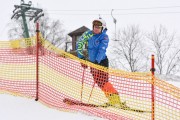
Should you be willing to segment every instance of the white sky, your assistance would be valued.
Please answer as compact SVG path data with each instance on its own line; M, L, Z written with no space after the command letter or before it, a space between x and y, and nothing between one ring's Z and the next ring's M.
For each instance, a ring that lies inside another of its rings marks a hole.
M66 31L68 32L76 29L84 25L91 28L92 20L98 18L99 14L101 14L101 17L106 20L108 29L109 27L108 33L111 37L115 30L115 25L111 16L111 10L114 9L113 15L117 20L117 30L129 25L138 24L143 30L148 31L152 30L156 26L161 24L167 27L171 31L176 31L179 36L180 32L180 0L88 0L90 1L79 0L32 0L32 4L36 7L38 6L42 8L47 10L49 14L52 19L58 19L63 22ZM0 15L1 15L0 30L0 40L8 40L7 36L8 24L11 20L11 16L13 15L14 5L20 5L20 0L5 0L7 1L1 0ZM60 10L85 10L83 11L68 11L70 12L64 11L59 11ZM170 8L163 8L155 9L155 7L172 7ZM133 9L134 8L154 8L152 9ZM118 9L132 9L134 10L116 10ZM142 13L140 14L127 14L129 13ZM25 0L25 3L28 3L28 0ZM88 10L96 10L94 11L86 11ZM155 14L148 14L150 13L157 13ZM70 13L72 15L66 15ZM82 15L76 15L78 14L84 14ZM52 11L54 10L59 10L57 11ZM161 13L162 14L156 14Z

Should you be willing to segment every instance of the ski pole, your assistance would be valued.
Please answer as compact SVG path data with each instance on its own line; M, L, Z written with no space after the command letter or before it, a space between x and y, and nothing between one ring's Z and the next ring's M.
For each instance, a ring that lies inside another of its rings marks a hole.
M83 73L82 80L81 93L81 102L82 100L82 96L84 83L84 76L86 67L85 69L84 67Z
M95 85L95 81L93 84L93 86L89 97L88 102L88 104L92 95L93 90Z

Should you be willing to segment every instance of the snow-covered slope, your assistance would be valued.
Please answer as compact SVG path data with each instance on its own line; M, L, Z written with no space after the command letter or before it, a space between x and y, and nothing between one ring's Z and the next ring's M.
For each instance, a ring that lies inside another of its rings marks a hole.
M47 107L40 103L35 101L36 100L26 98L11 96L13 95L1 94L0 95L0 120L103 120L103 119L91 116L86 115L81 113L73 113L60 111L53 109Z
M103 120L103 119L96 117L90 116L80 113L74 113L64 112L49 108L34 100L20 97L16 97L11 95L5 94L0 94L0 120ZM164 80L180 88L180 77L178 76L168 75L170 76L160 75L155 75L157 76L163 80Z
M172 75L155 75L162 80L164 80L171 84L173 84L175 86L180 88L180 76Z

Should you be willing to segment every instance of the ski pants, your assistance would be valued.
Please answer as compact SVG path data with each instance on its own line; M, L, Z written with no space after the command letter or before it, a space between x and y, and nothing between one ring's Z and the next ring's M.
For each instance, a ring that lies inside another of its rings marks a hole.
M109 81L109 76L108 71L106 72L99 70L98 70L95 68L91 68L91 72L93 76L94 80L94 81L101 89L105 94L114 94L112 93L118 94L118 93L111 83ZM108 58L107 58L103 60L98 64L100 65L108 68L109 66L109 62Z

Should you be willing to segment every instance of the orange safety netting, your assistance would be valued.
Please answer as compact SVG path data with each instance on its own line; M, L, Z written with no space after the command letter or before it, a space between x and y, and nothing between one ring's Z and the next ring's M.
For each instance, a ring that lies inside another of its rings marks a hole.
M61 110L75 112L82 112L86 114L93 115L107 119L115 120L120 119L128 119L148 120L152 119L152 112L144 112L144 113L120 109L113 107L109 107L105 108L101 107L92 107L77 105L68 105L62 101L66 98L81 101L84 103L89 103L99 105L108 102L105 92L108 87L106 88L99 87L98 81L95 82L95 76L101 75L103 81L103 77L108 78L109 83L113 85L114 88L119 94L121 101L126 101L127 105L134 109L138 109L146 111L152 111L152 79L154 79L154 101L155 99L154 114L155 120L176 120L180 119L180 89L164 81L152 76L150 72L145 73L133 72L135 73L112 69L107 69L79 59L76 57L57 48L41 37L41 41L42 45L39 49L38 64L38 75L39 80L38 83L38 100L45 105L49 107ZM37 73L36 66L37 58L36 54L35 37L28 39L24 39L7 42L0 42L0 92L3 93L7 92L16 95L28 97L35 99L37 90ZM81 67L81 63L89 66L86 68ZM32 43L32 47L28 47L28 43ZM107 92L114 92L111 90Z

